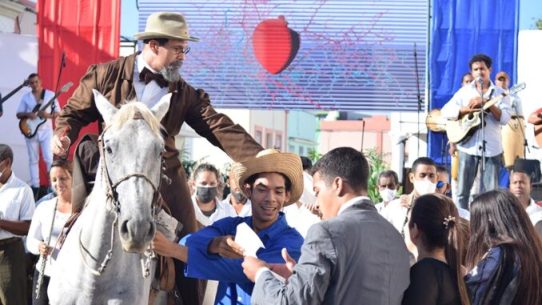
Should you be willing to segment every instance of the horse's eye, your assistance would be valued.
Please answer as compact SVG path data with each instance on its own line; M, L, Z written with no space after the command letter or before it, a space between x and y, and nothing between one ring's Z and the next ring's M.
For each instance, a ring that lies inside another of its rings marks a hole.
M111 147L107 146L106 149L107 153L110 154L112 153L112 151Z

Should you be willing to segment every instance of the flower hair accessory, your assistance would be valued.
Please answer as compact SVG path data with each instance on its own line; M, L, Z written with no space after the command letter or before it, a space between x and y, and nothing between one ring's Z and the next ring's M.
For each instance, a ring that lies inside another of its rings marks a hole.
M450 216L444 218L443 224L445 229L449 229L450 225L450 224L454 224L456 219L455 218L455 217L450 215Z

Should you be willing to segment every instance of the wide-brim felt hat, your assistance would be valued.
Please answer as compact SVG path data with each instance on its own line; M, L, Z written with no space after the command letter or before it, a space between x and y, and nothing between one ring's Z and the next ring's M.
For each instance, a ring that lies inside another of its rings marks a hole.
M232 167L231 172L235 180L244 192L246 193L244 186L247 179L255 174L264 173L280 173L287 177L291 182L290 199L283 205L286 206L298 201L303 192L303 172L301 159L298 155L291 153L287 153L281 152L275 149L266 149L261 151L254 157L241 162L234 163Z
M147 18L145 30L146 31L137 33L133 36L138 40L141 40L157 38L162 38L186 40L197 42L200 39L189 35L188 26L184 17L184 16L178 13L168 12L157 12L152 14Z

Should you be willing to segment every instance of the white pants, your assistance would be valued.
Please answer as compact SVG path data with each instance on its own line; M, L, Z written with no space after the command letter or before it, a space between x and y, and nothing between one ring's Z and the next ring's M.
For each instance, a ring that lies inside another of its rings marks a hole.
M26 142L29 161L29 165L31 181L31 186L36 188L40 186L39 175L39 148L41 147L42 155L48 171L50 170L52 163L53 159L53 155L51 149L51 141L53 133L52 129L44 128L40 128L34 137L30 139L25 138Z

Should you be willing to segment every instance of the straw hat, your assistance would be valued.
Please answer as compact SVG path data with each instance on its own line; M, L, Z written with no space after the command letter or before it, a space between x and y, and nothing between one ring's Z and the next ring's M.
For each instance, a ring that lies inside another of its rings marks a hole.
M291 182L290 200L283 205L286 206L298 201L303 191L303 173L301 160L298 155L291 153L283 153L274 149L266 149L259 152L255 157L233 165L231 171L231 173L239 186L244 186L246 180L254 174L265 173L279 173L285 175ZM241 188L244 192L246 190L242 187Z
M135 33L134 37L139 40L158 38L163 38L187 40L196 42L200 40L198 38L190 36L188 30L188 26L183 16L179 13L165 12L157 12L150 15L147 19L145 30L144 32Z

